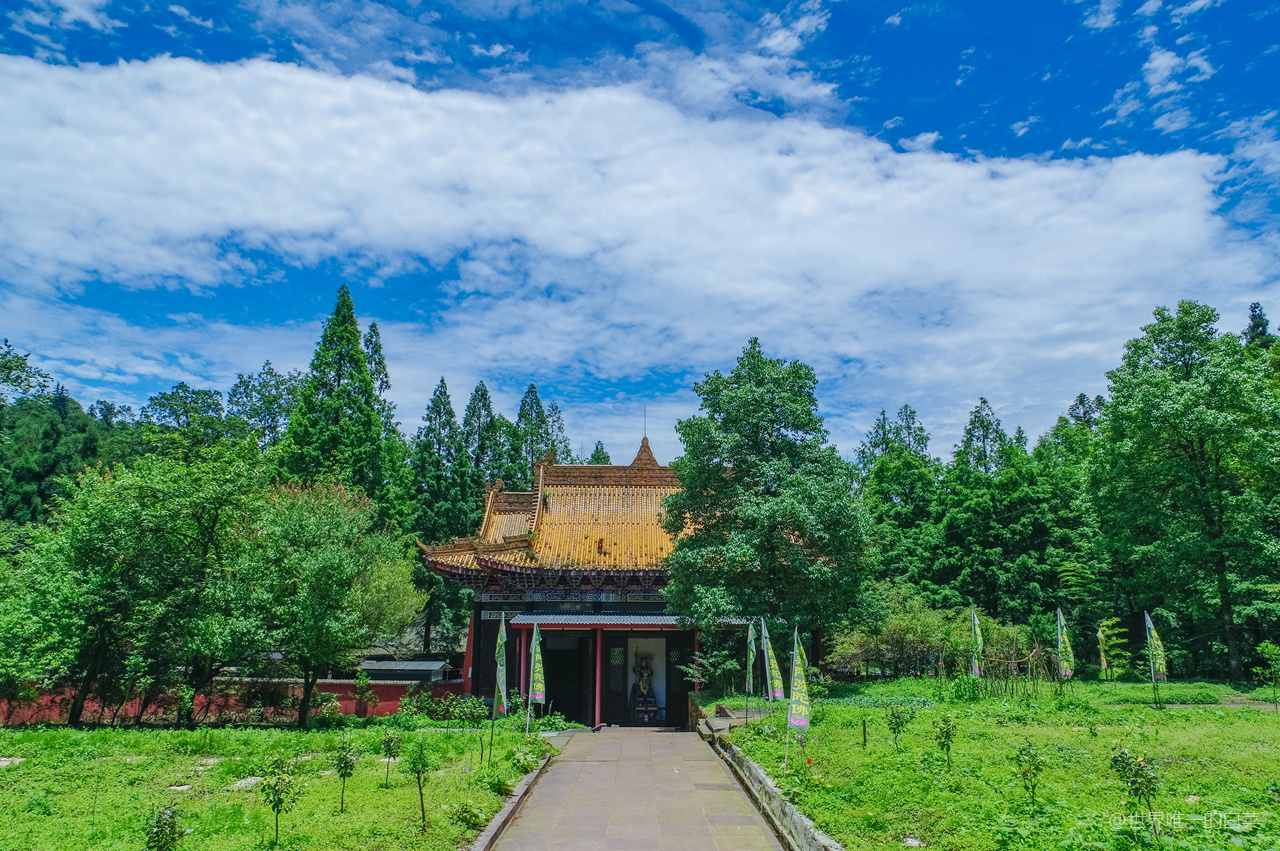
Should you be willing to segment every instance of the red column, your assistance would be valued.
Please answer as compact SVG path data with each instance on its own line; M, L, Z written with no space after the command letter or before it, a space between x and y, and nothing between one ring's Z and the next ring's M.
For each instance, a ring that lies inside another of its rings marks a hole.
M594 717L595 725L599 726L602 722L602 690L603 628L597 627L595 631L595 654L596 658L595 675L595 702Z
M468 695L473 694L472 687L472 670L476 637L476 615L473 610L469 622L468 633L463 665L463 692Z
M520 652L520 693L527 696L527 668L530 652L530 630L527 628L521 630L519 642Z
M694 633L694 650L695 660L700 654L700 631L695 628ZM701 689L701 682L695 682L694 687L695 692L699 692Z

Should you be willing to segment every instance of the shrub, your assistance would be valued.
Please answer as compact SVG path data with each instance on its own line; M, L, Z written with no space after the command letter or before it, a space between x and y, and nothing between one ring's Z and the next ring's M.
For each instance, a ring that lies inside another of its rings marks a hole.
M334 769L341 781L340 806L340 813L344 812L345 806L345 783L353 775L356 764L357 758L349 741L344 740L334 758Z
M954 715L946 714L935 721L934 726L935 740L941 750L945 753L948 771L951 767L950 755L957 727Z
M1017 775L1029 797L1030 804L1034 808L1036 791L1040 776L1046 764L1043 757L1030 739L1027 739L1024 744L1010 759L1016 764Z
M148 819L146 829L146 851L172 851L176 848L184 833L180 825L180 811L173 807L160 808L156 806L152 811Z
M898 705L890 705L885 708L886 720L893 737L895 752L899 747L899 736L910 724L914 719L917 711L914 707Z
M426 832L426 826L424 789L425 777L427 773L440 767L441 763L440 756L430 748L425 738L420 735L411 738L404 750L404 757L399 766L400 771L413 776L416 780L419 793L421 818L422 822L421 831Z
M381 750L386 760L386 776L384 788L389 788L389 774L391 762L397 759L401 751L402 743L402 737L390 729L384 729L381 741Z
M279 845L279 825L281 813L290 811L300 796L301 786L293 775L291 762L282 754L277 754L270 761L263 775L261 787L264 800L274 814L275 828L274 847Z

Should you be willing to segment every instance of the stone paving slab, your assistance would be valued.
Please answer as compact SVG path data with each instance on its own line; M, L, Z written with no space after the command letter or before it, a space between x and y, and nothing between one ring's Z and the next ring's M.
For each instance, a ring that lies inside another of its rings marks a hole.
M496 851L782 851L781 845L728 769L696 734L648 728L604 728L600 732L578 731L552 741L564 751L552 761L525 804L494 846Z

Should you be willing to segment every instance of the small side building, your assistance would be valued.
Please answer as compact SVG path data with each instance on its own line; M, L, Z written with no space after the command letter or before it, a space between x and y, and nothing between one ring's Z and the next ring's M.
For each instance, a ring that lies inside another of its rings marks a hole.
M668 612L661 592L667 581L663 563L673 546L660 521L663 499L680 488L674 472L656 462L646 437L630 465L558 465L547 461L535 467L533 492L503 492L499 480L488 492L483 523L477 534L443 546L421 547L426 565L433 571L476 591L462 672L463 692L491 699L494 693L495 651L500 618L508 625L508 685L528 691L530 634L536 623L542 636L548 708L582 724L686 724L690 682L680 668L692 663L697 637ZM641 680L648 680L652 700L643 700Z

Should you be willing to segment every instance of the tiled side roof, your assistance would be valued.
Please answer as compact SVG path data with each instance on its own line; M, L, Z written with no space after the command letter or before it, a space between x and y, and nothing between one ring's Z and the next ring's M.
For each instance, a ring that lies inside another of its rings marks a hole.
M643 486L639 487L553 485L544 487L544 504L540 515L534 546L537 563L542 566L657 567L672 550L672 541L660 525L662 499L677 491L676 487Z
M528 492L504 492L498 491L491 494L489 508L479 537L482 541L490 543L499 543L516 536L526 535L531 532L537 505L537 494Z

